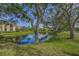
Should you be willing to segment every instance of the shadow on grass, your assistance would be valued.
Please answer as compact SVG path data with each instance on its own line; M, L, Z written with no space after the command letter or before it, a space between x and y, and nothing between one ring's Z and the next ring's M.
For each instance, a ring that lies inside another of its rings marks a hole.
M29 47L22 47L24 48L20 47L17 47L16 50L16 56L39 56L43 53L37 48L36 48L28 46Z

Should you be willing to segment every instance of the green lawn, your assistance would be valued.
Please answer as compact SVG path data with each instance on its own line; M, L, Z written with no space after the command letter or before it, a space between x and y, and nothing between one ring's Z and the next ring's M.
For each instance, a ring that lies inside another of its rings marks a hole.
M65 38L69 35L68 34L67 32L64 32L59 34L60 35L60 39L55 39L51 38L50 41L49 41L42 43L31 45L33 44L25 45L18 45L11 43L6 43L2 45L0 45L0 55L10 55L14 56L12 55L17 56L15 55L20 56L30 56L28 55L33 56L31 55L37 56L41 56L39 55L44 56L64 56L62 55L67 56L72 55L77 56L78 55L79 57L79 36L76 36L76 38L72 40Z
M20 31L18 32L4 32L0 33L0 35L4 36L5 37L18 37L28 34L32 34L34 32L32 31Z

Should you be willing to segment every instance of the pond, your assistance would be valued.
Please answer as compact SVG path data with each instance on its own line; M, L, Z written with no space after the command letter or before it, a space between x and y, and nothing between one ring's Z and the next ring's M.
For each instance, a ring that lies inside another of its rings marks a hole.
M1 37L3 38L0 37L0 42L2 43L2 42L6 43L4 42L13 42L20 45L27 44L34 44L35 42L35 35L33 34L29 34L19 37L11 37L13 38L7 37L9 38L5 37ZM49 39L49 35L47 34L38 34L39 41L42 42L43 42Z
M35 42L35 38L34 34L27 34L29 35L22 36L18 42L17 44L34 44ZM39 34L38 37L40 41L41 42L45 42L43 41L48 40L48 35L46 34Z

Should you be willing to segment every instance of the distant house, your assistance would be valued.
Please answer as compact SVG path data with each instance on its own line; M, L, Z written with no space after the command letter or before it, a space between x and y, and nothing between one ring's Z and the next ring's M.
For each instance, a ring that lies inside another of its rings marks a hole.
M16 31L18 27L19 30L19 26L18 26L15 24L7 21L1 20L0 21L0 32L5 32L6 31L7 32L12 31Z
M75 28L79 28L79 23L76 23L75 26Z

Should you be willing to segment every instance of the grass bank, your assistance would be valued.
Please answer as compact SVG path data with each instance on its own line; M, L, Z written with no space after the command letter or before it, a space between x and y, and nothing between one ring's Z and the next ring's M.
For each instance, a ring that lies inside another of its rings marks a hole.
M18 37L28 34L32 34L34 32L32 31L20 31L18 32L4 32L0 33L0 35L7 38L8 37Z
M59 39L55 39L51 38L49 41L37 44L31 45L33 44L23 45L18 45L11 43L6 43L2 45L0 45L0 55L14 56L79 56L79 36L76 36L76 38L72 40L73 39L69 40L71 39L67 39L68 35L68 33L66 32L61 32L63 33L59 33L60 38Z

